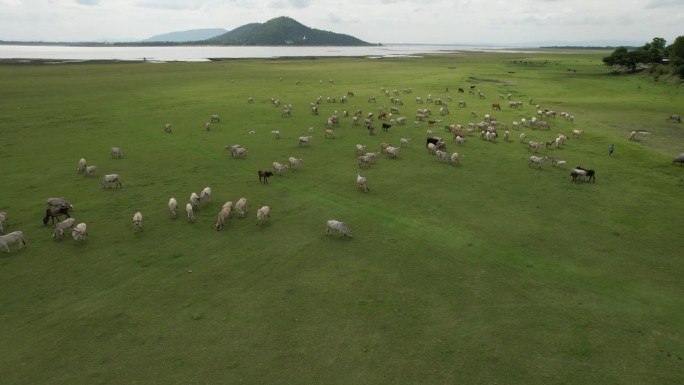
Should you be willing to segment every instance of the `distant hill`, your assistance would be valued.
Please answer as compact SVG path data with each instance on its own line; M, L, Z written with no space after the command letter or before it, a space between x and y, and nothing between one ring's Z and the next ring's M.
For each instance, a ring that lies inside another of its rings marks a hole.
M227 32L227 30L222 28L214 28L210 29L197 29L182 31L172 32L153 36L147 39L141 40L141 42L193 42L206 40L223 34Z
M366 46L371 44L349 35L342 34L310 28L289 17L279 17L263 23L250 23L218 36L207 39L203 43L222 45L252 45L256 46L273 45L314 46L328 45L339 46Z

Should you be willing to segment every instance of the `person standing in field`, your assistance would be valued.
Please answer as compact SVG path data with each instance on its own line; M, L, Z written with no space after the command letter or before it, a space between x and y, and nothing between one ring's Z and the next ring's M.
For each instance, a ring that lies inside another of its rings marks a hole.
M614 144L611 144L609 148L609 156L613 156L612 155L614 151Z

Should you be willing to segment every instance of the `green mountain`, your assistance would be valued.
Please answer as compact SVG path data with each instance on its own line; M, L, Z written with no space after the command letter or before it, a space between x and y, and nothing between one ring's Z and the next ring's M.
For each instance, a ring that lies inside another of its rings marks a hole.
M323 45L344 46L365 46L371 44L358 39L353 36L310 28L289 17L279 17L263 23L252 23L244 25L226 33L203 41L203 43L222 45L246 45L263 46L268 45L319 46Z

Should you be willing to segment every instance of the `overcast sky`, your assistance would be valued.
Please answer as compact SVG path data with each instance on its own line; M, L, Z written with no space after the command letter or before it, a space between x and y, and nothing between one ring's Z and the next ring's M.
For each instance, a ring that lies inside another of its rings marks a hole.
M684 0L354 0L0 0L0 40L39 41L61 41L138 40L169 32L206 28L222 28L230 30L248 23L261 22L280 16L290 16L308 27L352 35L370 43L412 43L513 45L521 43L553 41L578 42L602 40L649 42L655 37L665 38L670 45L677 36L684 35Z

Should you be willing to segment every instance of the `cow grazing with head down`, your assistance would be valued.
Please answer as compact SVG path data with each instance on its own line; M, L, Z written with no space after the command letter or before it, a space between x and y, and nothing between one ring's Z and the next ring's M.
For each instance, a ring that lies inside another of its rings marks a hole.
M681 123L681 116L677 114L670 114L666 120L666 122L672 122Z
M327 221L326 226L325 235L330 235L333 231L337 231L341 236L352 238L353 234L352 232L344 222L339 221L331 219Z
M392 125L387 123L382 123L382 130L386 132L392 127Z
M69 209L71 208L62 206L62 207L53 207L46 208L46 214L43 220L44 225L47 225L48 221L52 220L53 225L56 219L58 220L63 215L70 219Z

